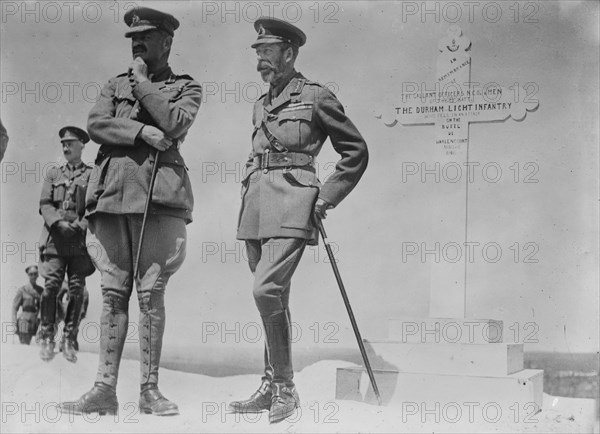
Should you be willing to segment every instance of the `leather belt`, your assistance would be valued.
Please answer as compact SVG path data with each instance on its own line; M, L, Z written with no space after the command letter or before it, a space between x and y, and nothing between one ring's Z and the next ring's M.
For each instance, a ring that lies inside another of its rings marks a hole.
M34 307L24 306L26 307L22 307L23 312L36 313L37 311L38 310Z
M53 202L53 206L57 209L61 209L65 211L75 211L76 209L76 204L74 201L70 200L63 200L65 201Z
M270 152L267 148L263 154L257 155L253 157L253 162L254 166L260 169L265 173L272 169L281 168L288 168L308 166L313 164L314 160L313 156L305 153L285 152Z

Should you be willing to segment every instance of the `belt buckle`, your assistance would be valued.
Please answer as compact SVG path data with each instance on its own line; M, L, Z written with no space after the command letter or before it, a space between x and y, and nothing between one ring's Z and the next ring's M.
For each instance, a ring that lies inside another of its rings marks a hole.
M64 211L68 211L69 209L69 205L70 201L68 200L64 200L62 203L62 208Z
M268 173L269 163L269 149L265 149L261 157L261 164L263 171L264 175Z
M283 167L285 172L290 172L292 168L293 162L293 157L291 157L287 155L286 156L284 152L283 160L284 163L288 163L288 165Z

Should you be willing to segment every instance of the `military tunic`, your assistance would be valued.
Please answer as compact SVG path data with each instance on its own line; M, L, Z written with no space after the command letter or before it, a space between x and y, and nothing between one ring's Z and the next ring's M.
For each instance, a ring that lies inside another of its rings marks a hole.
M254 105L253 116L252 155L246 166L246 175L243 181L242 202L238 226L237 239L256 240L278 237L300 238L309 240L314 244L317 240L317 234L311 219L314 204L318 196L335 208L352 190L364 172L368 162L368 151L365 141L350 119L345 115L343 107L334 94L317 83L306 79L297 72L280 94L272 100L266 93ZM325 141L329 137L332 145L341 158L337 163L335 172L321 186L314 164L302 167L272 169L265 173L256 166L254 157L264 154L266 150L275 152L262 126L263 122L267 129L289 152L304 153L314 158L318 156Z
M89 114L88 129L91 138L101 145L91 179L86 200L87 216L97 212L113 214L143 214L156 150L137 137L144 125L156 126L173 140L174 144L160 155L160 163L152 196L152 213L170 215L185 219L188 223L192 221L193 196L187 169L179 148L195 118L201 102L201 86L188 75L174 75L169 67L155 73L151 80L134 85L125 73L109 80L102 90L100 98Z
M85 234L87 227L87 221L83 216L85 209L85 195L91 172L91 167L81 162L76 168L67 163L59 167L54 167L48 171L41 193L39 211L44 220L40 241L40 252L42 256L49 255L67 256L71 257L87 255L85 244ZM65 239L54 230L56 223L62 220L72 223L77 233L76 237Z

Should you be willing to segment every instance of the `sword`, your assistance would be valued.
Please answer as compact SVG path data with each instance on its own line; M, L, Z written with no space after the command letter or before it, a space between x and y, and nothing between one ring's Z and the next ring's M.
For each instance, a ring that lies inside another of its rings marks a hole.
M382 405L380 394L376 382L364 345L363 341L354 316L340 273L335 260L333 252L329 244L325 230L321 219L315 216L316 223L322 238L340 291L347 311L351 322L352 326L368 375L379 405Z

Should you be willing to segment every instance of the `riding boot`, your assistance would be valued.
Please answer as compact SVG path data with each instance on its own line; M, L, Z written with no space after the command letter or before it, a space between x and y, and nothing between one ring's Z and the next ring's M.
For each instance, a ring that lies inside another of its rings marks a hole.
M77 360L77 348L75 344L77 337L78 328L80 315L83 302L83 297L78 294L76 295L70 295L65 317L65 324L63 332L63 341L62 345L63 349L63 356L69 361L75 363Z
M56 296L49 291L44 290L41 297L40 315L41 317L40 333L41 337L40 346L40 358L45 361L50 361L54 358L55 340L55 326L56 304L57 306Z
M258 413L264 410L269 410L271 406L271 400L272 396L271 389L271 383L273 376L273 370L269 360L268 350L265 342L264 357L264 362L265 366L261 384L257 391L252 394L248 399L240 401L234 401L229 404L230 411L238 413Z
M103 307L100 322L100 340L99 363L96 380L96 382L101 382L109 385L116 389L120 363L128 327L128 299L123 296L115 294L104 294L103 299Z
M155 289L151 291L147 291L138 294L140 309L139 332L140 352L141 392L139 404L140 412L162 416L179 414L178 405L164 397L158 389L158 375L166 317L164 302L164 291Z
M139 407L140 413L151 414L159 416L179 415L179 410L177 404L167 399L159 390L157 384L151 383L147 383L143 385L142 384L139 402Z
M293 381L293 371L291 351L291 345L289 313L285 310L276 314L262 318L266 333L267 343L270 363L273 368L273 379L271 385L272 396L269 417L269 421L273 423L281 421L293 414L295 410L300 404L299 397Z
M104 293L102 310L100 320L100 343L98 372L93 388L76 401L62 402L59 406L59 410L64 413L79 414L98 413L99 415L116 414L118 410L118 403L116 395L116 388L118 377L119 366L128 327L128 299L120 295L108 293Z
M118 401L116 395L115 388L104 383L100 382L95 382L93 388L76 401L61 402L57 407L61 413L76 415L88 414L93 413L97 413L101 416L106 415L115 415L118 411Z

